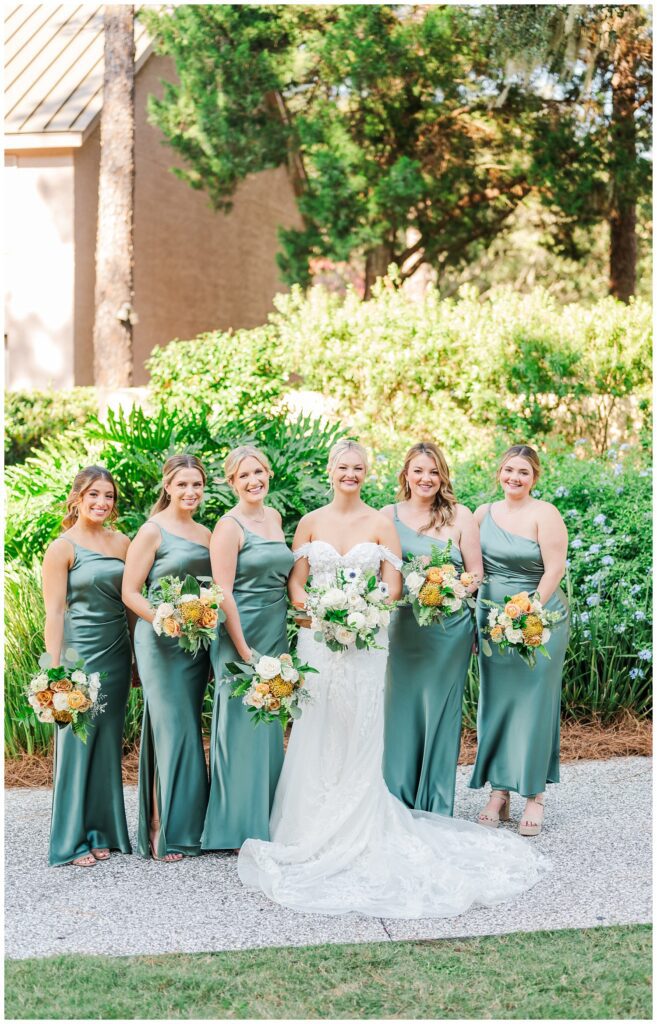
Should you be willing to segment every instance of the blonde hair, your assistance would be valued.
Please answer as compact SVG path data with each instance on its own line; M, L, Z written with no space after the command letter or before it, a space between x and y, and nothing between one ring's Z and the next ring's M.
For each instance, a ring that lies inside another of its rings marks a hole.
M269 459L262 451L255 446L250 444L246 444L238 446L230 451L224 462L224 474L226 482L235 490L231 482L234 478L242 461L248 457L253 457L264 467L270 478L274 476Z
M538 480L541 472L541 468L538 454L532 447L522 444L518 444L510 447L503 455L498 466L496 476L496 482L499 482L499 475L504 465L513 457L521 457L528 461L532 469L534 476L534 484Z
M112 485L114 492L114 504L108 516L107 522L111 528L115 528L115 524L118 517L118 511L116 505L119 495L116 483L110 472L102 467L93 465L83 469L77 473L66 501L66 514L62 521L61 527L62 531L71 528L76 522L79 515L79 505L82 497L95 481L101 479L106 481Z
M408 500L411 496L411 491L407 476L410 464L414 458L420 455L426 455L433 458L440 475L440 485L433 499L429 512L429 521L417 532L426 532L434 528L438 530L454 522L456 510L457 501L452 488L448 465L440 448L432 442L419 442L412 446L406 454L403 465L398 477L400 487L397 494L397 500Z
M331 475L336 464L342 455L348 451L355 451L362 459L364 464L365 472L369 472L369 459L367 451L359 442L349 439L342 439L335 443L329 452L327 468L329 476Z
M180 470L185 468L199 470L205 486L207 478L205 468L199 459L195 456L187 454L171 456L163 465L163 473L162 488L155 503L152 508L149 515L152 516L168 507L170 503L170 496L166 490L166 486L170 484L175 476Z

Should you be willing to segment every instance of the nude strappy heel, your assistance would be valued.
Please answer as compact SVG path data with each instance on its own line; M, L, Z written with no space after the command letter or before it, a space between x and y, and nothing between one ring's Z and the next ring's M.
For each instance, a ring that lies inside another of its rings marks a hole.
M492 813L480 812L477 819L480 824L489 828L497 828L501 821L508 821L510 818L510 795L508 791L496 790L491 791L491 798L501 799L502 803L497 814Z
M535 836L541 833L543 823L543 814L540 821L536 821L530 820L525 813L518 826L518 833L523 836ZM530 799L539 806L544 807L544 802L543 793L528 799Z

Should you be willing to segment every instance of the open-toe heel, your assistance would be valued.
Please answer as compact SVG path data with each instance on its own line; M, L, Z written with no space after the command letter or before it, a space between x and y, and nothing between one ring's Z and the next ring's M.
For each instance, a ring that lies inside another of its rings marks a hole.
M501 791L493 790L489 802L494 799L501 801L497 814L494 810L483 810L478 816L477 820L479 824L489 828L497 828L501 821L508 821L510 818L510 795L508 791Z
M518 827L518 833L523 836L531 837L540 834L543 826L544 811L541 811L540 820L534 820L539 815L535 815L530 818L527 812L526 808ZM528 803L532 802L544 809L544 803L543 794L528 799Z

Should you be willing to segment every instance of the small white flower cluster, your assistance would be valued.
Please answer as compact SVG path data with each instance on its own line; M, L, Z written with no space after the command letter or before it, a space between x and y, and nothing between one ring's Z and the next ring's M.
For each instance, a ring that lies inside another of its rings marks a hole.
M329 586L310 588L306 606L312 618L312 626L331 650L345 650L354 645L360 649L376 647L376 635L379 629L388 629L391 609L388 600L388 586L382 581L378 581L373 574L365 575L357 569L339 570Z

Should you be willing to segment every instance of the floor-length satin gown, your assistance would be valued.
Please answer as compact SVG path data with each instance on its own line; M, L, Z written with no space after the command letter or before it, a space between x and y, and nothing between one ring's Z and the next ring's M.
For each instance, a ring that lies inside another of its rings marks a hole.
M277 723L256 725L240 699L231 697L232 687L226 679L226 663L241 660L223 625L210 651L215 680L215 691L210 746L210 793L202 840L202 849L236 849L249 837L268 839L271 807L283 762L283 732ZM295 558L285 542L268 540L249 530L232 515L243 531L244 540L238 556L233 591L247 645L261 655L277 656L288 650L286 628L287 596L286 583Z
M503 830L487 830L476 824L407 808L389 793L382 775L384 679L387 655L385 634L379 634L383 650L335 653L314 640L311 630L301 631L299 656L320 670L311 682L315 700L304 708L303 717L294 724L273 807L271 823L272 841L246 840L238 858L238 874L246 887L262 892L280 904L301 911L331 914L354 912L377 917L406 918L455 916L474 904L489 906L511 899L535 884L549 867L544 858L522 840ZM316 540L301 547L295 555L308 557L313 581L327 584L338 568L354 567L365 572L378 571L383 558L399 567L399 560L385 548L373 542L358 543L343 556L328 542Z
M149 832L153 808L153 788L155 784L160 821L157 856L173 853L195 856L201 853L200 841L208 798L208 779L201 729L201 712L209 675L210 662L208 652L200 649L194 658L180 647L177 639L155 633L151 624L139 618L135 631L135 654L144 693L144 708L140 752L138 801L139 805L138 852L147 859L151 854ZM162 538L146 582L150 594L160 577L171 575L184 579L187 574L197 577L211 577L209 547L171 533L156 523L161 531Z
M528 797L544 792L546 784L559 782L560 713L562 674L569 630L567 601L559 588L545 605L547 611L562 613L561 621L552 626L547 648L550 658L537 654L535 667L531 668L512 650L503 654L491 643L492 655L479 654L480 686L477 729L478 743L476 760L469 786L480 789L488 780L493 788L513 791ZM545 570L537 541L507 531L497 525L489 510L481 524L481 542L486 582L481 586L477 608L479 629L484 627L490 608L482 603L485 598L503 605L505 597L523 590L534 592Z
M444 616L440 622L426 626L418 625L411 606L401 607L393 613L389 634L389 645L384 706L384 777L390 792L409 807L445 815L453 814L456 773L460 747L463 696L475 632L472 610L464 603L460 611ZM433 546L445 550L447 542L414 530L400 520L395 506L394 519L404 556L431 556ZM449 556L459 573L465 571L460 551L453 543Z
M121 558L108 556L70 541L74 549L74 560L68 574L67 607L64 623L63 650L73 647L84 662L85 671L107 673L101 682L99 701L105 709L89 721L86 745L74 735L70 726L55 729L54 776L49 861L50 865L62 865L87 854L93 849L109 849L131 854L124 804L121 764L125 711L130 690L132 653L125 608L121 599L124 563Z

